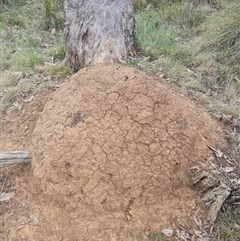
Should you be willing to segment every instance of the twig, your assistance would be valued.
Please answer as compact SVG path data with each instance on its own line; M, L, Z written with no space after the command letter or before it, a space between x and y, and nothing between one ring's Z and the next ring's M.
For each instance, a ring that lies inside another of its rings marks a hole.
M209 145L207 145L209 149L211 149L214 153L219 163L220 167L221 170L222 168L222 163L220 159L217 154L218 152L218 151Z
M57 85L52 84L50 80L49 79L50 86L54 88L58 88L61 87L62 83Z
M214 226L213 224L210 228L209 232L210 236L213 232Z
M1 195L3 192L3 190L7 179L9 170L7 170L7 172L1 189Z
M217 233L218 241L220 241L220 237L219 226L217 226Z
M30 98L26 100L21 100L26 103L28 102L31 102L33 100L34 96L31 96Z
M134 78L136 78L136 76L133 76L128 79L130 80Z
M224 170L223 168L222 170L221 170L223 175L227 178L229 182L232 187L233 189L234 187L234 186L231 179L230 179L228 175Z
M237 197L233 197L226 200L225 203L226 204L228 205L233 203L237 201L240 201L240 196L235 196Z
M179 222L175 219L173 219L175 223L178 227L186 232L191 235L194 236L194 234L190 231L186 229L186 228L179 224Z
M233 76L232 74L228 83L228 89L232 81L233 77Z

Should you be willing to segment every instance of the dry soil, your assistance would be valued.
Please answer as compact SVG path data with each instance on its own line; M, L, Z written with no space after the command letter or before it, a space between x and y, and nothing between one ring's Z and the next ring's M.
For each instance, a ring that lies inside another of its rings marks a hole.
M29 107L21 109L18 115L9 114L2 119L1 132L1 151L25 150L32 153L32 165L14 165L7 168L1 168L1 186L3 192L16 192L15 198L1 204L1 216L2 223L0 231L3 240L68 241L82 240L91 241L101 240L136 241L148 240L148 234L169 227L176 229L175 220L189 229L196 227L193 217L198 209L198 217L205 221L207 212L201 199L202 195L191 187L187 173L188 168L195 166L210 170L208 145L219 147L224 145L222 125L199 105L174 88L151 78L136 69L117 64L106 64L82 69L68 80L56 91L49 96L46 102L34 109Z

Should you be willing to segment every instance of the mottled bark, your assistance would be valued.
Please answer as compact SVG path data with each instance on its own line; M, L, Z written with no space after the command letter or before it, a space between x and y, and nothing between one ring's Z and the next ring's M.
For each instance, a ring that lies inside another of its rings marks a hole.
M134 50L134 19L133 8L131 0L82 0L65 0L64 6L66 23L65 26L65 31L67 46L67 50L65 62L75 70L75 71L83 67L101 62L122 62L126 60L128 56L133 54Z

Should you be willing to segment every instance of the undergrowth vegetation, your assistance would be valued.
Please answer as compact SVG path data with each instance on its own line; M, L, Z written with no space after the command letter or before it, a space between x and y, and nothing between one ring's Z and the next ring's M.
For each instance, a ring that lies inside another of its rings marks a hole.
M219 215L218 220L217 220L219 225L218 229L218 234L215 240L213 241L219 241L217 240L224 241L236 240L236 241L240 240L240 222L239 218L240 214L240 208L236 208L232 207L231 209L226 210L226 212L220 212Z
M167 75L169 81L177 84L191 92L199 98L211 110L217 114L226 114L236 119L240 117L240 26L240 2L237 0L195 0L191 1L183 0L174 0L170 1L160 0L133 0L136 12L136 30L137 34L136 47L145 57L141 58L134 58L129 61L130 65L137 66L146 71L155 73L162 72Z
M0 27L1 31L0 40L1 41L0 50L1 55L0 62L1 86L1 91L0 95L1 101L0 111L4 111L7 108L18 108L21 101L37 94L48 90L54 87L56 82L63 81L65 77L69 74L69 69L61 63L65 56L65 41L63 31L63 25L64 21L63 14L63 1L57 0L52 1L42 0L34 0L30 1L24 0L19 1L7 0L0 10Z
M175 83L195 95L211 110L217 114L225 114L234 119L240 118L240 1L238 0L133 0L135 11L137 40L135 45L141 57L131 58L128 64L148 72L166 76L166 81ZM64 26L63 5L63 0L5 0L3 6L0 10L0 72L1 82L0 99L1 103L0 112L10 108L19 108L21 101L26 100L59 85L66 77L70 71L63 63L65 55L65 41L63 31ZM232 212L222 213L219 217L219 231L216 240L240 240L239 208ZM152 240L164 240L160 234L153 234Z

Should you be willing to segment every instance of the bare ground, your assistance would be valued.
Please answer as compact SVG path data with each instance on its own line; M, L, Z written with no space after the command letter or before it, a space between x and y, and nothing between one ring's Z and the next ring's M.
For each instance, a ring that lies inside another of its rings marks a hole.
M73 76L55 92L49 96L37 108L23 107L18 115L11 113L3 118L1 128L1 151L24 150L31 152L33 159L31 165L16 165L1 169L1 180L3 191L16 193L14 198L1 205L2 234L3 240L47 240L51 241L70 240L148 240L148 232L159 231L167 227L177 229L175 219L182 225L190 229L197 228L193 218L194 214L198 213L198 218L206 222L207 212L201 199L202 195L190 186L187 171L190 167L197 166L210 171L209 160L213 161L207 145L220 147L226 146L223 126L200 106L180 92L160 81L153 80L143 73L135 69L116 64L114 65L99 65L83 69Z

